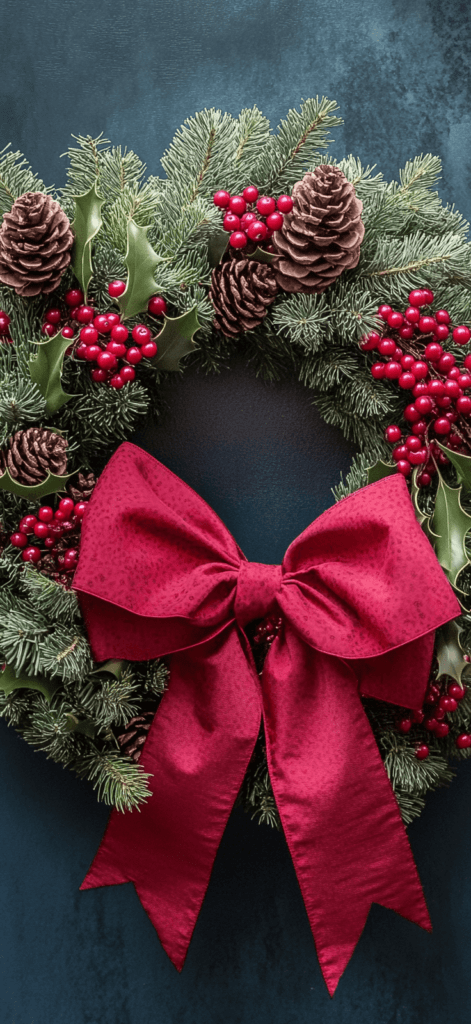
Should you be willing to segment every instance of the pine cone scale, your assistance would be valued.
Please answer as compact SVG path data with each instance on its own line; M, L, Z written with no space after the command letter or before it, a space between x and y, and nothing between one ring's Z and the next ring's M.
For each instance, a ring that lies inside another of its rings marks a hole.
M250 259L232 258L222 263L214 269L209 296L215 310L214 326L228 337L236 337L240 332L254 329L262 322L276 296L278 290L275 275L271 266Z
M47 194L29 192L14 201L11 211L4 215L0 233L0 281L14 288L17 294L28 297L44 292L48 293L56 288L64 271L70 263L73 236L69 220L59 204Z
M45 479L49 473L61 476L66 473L67 465L67 457L66 450L68 446L67 440L46 428L31 427L25 430L16 432L9 440L7 449L0 452L0 471L2 475L7 468L11 478L24 485L32 486Z

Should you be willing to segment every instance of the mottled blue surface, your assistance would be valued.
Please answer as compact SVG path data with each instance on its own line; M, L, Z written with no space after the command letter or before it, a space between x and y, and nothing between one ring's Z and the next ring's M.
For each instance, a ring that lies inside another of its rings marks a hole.
M1 874L0 1024L397 1024L466 1024L470 1006L471 830L471 770L462 767L451 790L433 795L422 818L411 829L411 839L436 929L432 937L380 907L373 908L363 936L332 1002L323 985L298 888L282 836L236 812L230 820L182 976L172 968L131 886L78 893L108 815L88 786L34 752L2 725ZM466 2L317 0L235 0L231 3L186 0L73 2L69 0L2 0L1 145L11 140L48 182L62 183L65 169L58 157L68 146L70 133L104 133L115 142L135 148L157 174L160 156L181 120L207 104L234 112L257 103L275 123L303 97L322 93L338 100L346 125L336 133L335 156L352 151L392 177L417 152L433 151L444 157L442 196L470 217L470 8ZM268 388L237 369L215 381L196 377L167 392L168 410L159 433L140 440L199 490L221 515L250 559L277 561L292 538L331 501L330 490L350 453L343 440L320 423L302 388L285 385Z

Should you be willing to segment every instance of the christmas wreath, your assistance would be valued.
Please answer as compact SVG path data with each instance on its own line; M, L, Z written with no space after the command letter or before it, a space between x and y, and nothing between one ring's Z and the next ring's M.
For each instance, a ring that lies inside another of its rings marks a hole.
M426 632L439 625L423 707L363 689L363 704L405 825L421 812L428 791L451 781L456 763L471 752L471 693L465 686L471 651L471 580L468 533L471 527L471 253L467 224L457 210L442 203L436 191L441 161L430 154L414 158L392 183L353 156L340 161L323 156L331 129L341 123L333 101L313 99L290 111L275 133L258 108L243 110L238 118L208 109L185 121L162 160L165 177L150 176L137 156L100 138L77 137L69 151L68 182L59 193L45 187L20 154L4 149L0 159L0 667L0 713L30 744L92 782L100 798L122 812L146 805L151 777L140 758L162 696L172 688L171 658L151 656L93 658L89 610L80 585L82 528L100 530L96 509L106 518L106 473L146 417L159 417L159 391L163 377L196 364L204 371L216 373L237 351L263 379L298 378L309 390L322 417L355 443L358 452L347 477L335 487L336 509L354 508L343 500L369 483L384 482L375 491L388 506L407 484L416 518L405 529L409 562L432 546L454 603ZM267 735L260 731L237 798L261 823L280 824L267 763ZM284 623L279 607L260 617L256 600L243 628L259 676ZM420 580L425 595L435 586L433 573ZM418 667L411 652L409 674Z

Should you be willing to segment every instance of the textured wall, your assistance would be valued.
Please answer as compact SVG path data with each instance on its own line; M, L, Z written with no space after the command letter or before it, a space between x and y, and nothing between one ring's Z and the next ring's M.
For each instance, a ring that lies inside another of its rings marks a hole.
M471 771L462 768L451 790L433 795L422 818L411 827L411 839L436 929L432 937L382 908L374 906L360 943L332 1003L326 994L296 881L282 837L237 812L229 823L183 974L176 975L130 885L79 894L78 887L99 841L108 814L87 786L30 750L13 732L1 727L1 949L0 1024L360 1024L448 1024L469 1019L471 886L469 878ZM335 156L351 151L394 177L404 160L426 150L441 154L445 163L441 195L470 218L470 79L468 49L471 15L467 2L422 0L251 0L212 0L102 1L2 0L1 140L23 150L47 182L62 183L65 169L58 156L67 148L70 133L99 133L137 150L156 174L160 156L181 120L207 104L234 112L256 102L274 122L303 97L323 93L338 100L346 125L336 133ZM215 381L193 376L167 389L168 411L159 432L139 440L201 492L223 518L249 558L268 562L280 559L289 541L331 502L330 489L349 462L349 446L321 423L300 386L266 387L239 367Z

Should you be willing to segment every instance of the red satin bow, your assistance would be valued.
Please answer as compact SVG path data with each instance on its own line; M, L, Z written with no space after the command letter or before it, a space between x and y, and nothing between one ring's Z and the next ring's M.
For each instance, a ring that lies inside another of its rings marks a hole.
M148 660L171 653L171 682L156 715L141 758L144 769L152 774L152 797L137 814L112 812L105 836L82 888L132 881L174 965L181 970L225 825L244 777L263 716L271 781L329 992L333 992L362 932L371 904L375 901L430 929L426 903L398 808L358 693L415 709L421 707L430 670L434 629L459 614L459 605L415 516L404 479L398 474L360 490L322 514L290 545L281 566L248 563L229 532L209 506L181 480L143 450L126 443L117 450L97 483L83 526L80 561L75 580L95 659ZM284 621L266 659L261 680L257 675L243 626L276 608Z

